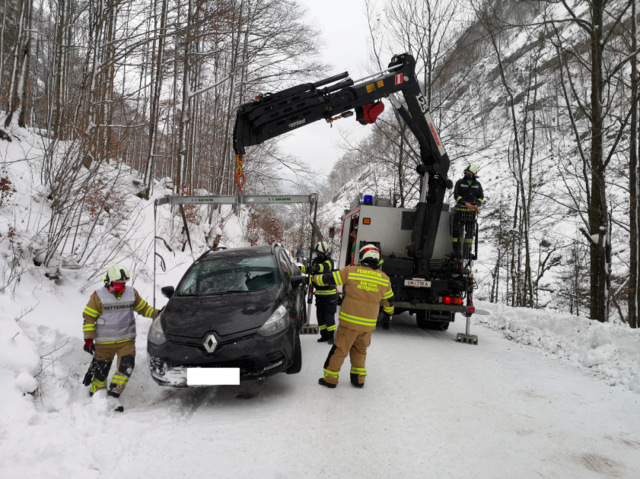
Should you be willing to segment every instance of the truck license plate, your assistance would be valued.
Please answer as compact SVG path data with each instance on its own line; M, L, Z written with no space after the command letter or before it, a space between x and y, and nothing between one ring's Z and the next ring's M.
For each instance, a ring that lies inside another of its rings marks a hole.
M413 287L426 288L430 288L431 286L431 281L415 279L412 279L408 280L404 280L404 285L406 286Z

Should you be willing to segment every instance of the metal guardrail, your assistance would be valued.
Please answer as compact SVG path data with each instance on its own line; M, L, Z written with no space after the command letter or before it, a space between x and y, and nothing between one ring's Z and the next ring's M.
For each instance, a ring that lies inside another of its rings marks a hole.
M167 195L161 198L155 200L155 206L159 206L165 204L197 205L216 204L286 204L311 203L312 204L317 202L317 194L311 194L309 195L224 195L202 196L193 196Z

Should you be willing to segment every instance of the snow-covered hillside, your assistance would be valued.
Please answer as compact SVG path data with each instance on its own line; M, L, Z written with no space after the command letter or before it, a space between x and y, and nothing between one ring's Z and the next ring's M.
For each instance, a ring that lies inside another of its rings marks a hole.
M39 253L32 248L50 217L51 203L42 192L38 174L42 139L25 130L20 141L0 142L3 175L16 191L0 210L0 271L4 272L0 308L0 476L18 478L190 477L211 470L220 478L307 477L553 477L572 478L607 477L634 478L640 475L638 404L640 400L640 334L617 323L602 324L545 310L526 310L481 302L476 306L489 314L473 317L472 330L481 337L478 347L454 342L455 334L465 328L460 317L447 333L416 329L414 317L404 314L394 319L391 331L376 331L368 358L369 377L365 390L354 390L343 380L336 391L320 389L317 383L328 348L311 337L303 337L303 371L295 376L282 375L236 386L174 391L154 384L147 367L146 338L150 320L138 318L136 369L122 399L125 414L111 412L103 398L90 399L82 380L91 359L82 349L82 311L92 290L100 284L101 262L118 261L132 268L134 285L149 302L153 295L153 209L151 201L138 198L132 185L137 173L120 165L105 165L102 173L108 178L118 175L117 188L136 225L104 223L88 245L103 251L86 264L71 261L73 249L63 249L48 266L33 264ZM191 224L194 255L184 248L179 218L173 217L168 207L158 208L158 234L173 248L170 252L161 240L156 244L166 263L166 272L158 266L157 306L165 304L158 288L175 283L204 247L209 226ZM243 245L242 221L226 210L217 225L216 233L230 246ZM154 198L167 193L164 180L156 186ZM11 270L20 272L19 280L7 275Z

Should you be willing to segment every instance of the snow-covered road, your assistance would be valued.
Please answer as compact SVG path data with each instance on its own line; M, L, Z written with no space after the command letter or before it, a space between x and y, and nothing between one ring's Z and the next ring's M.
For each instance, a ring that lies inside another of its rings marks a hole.
M464 324L459 320L445 333L417 329L412 318L405 314L395 319L392 331L376 331L369 351L367 384L362 391L351 387L344 379L335 391L316 385L329 346L315 343L315 337L303 336L304 368L298 376L281 375L232 387L162 391L154 404L137 407L133 397L124 415L107 418L104 426L120 433L109 440L119 444L112 459L92 465L101 477L168 478L201 476L251 478L325 477L374 478L445 478L640 478L640 395L622 388L607 386L603 381L527 347L506 340L497 332L478 327L479 346L459 344L453 340ZM149 375L143 365L135 374Z

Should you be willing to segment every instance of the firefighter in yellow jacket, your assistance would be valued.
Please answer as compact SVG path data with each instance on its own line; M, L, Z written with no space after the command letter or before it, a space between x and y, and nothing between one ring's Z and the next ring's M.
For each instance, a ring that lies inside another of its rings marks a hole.
M313 280L318 286L333 285L344 285L346 292L339 316L339 325L336 332L333 346L324 365L324 376L318 380L319 384L331 388L337 387L340 369L347 355L350 356L351 364L350 379L353 386L363 388L367 374L365 364L367 349L370 345L372 332L375 330L381 302L383 306L384 316L382 323L383 329L388 329L395 309L390 302L393 297L390 280L386 274L379 270L380 258L379 250L373 245L366 245L360 251L360 263L354 266L348 266L338 271L328 274L314 276Z
M113 265L108 271L104 279L105 286L94 292L83 312L84 322L83 328L85 343L84 350L94 356L93 375L90 390L91 396L106 387L106 380L114 358L118 356L117 370L113 377L107 393L109 403L117 411L123 412L123 408L119 403L119 398L127 384L135 366L135 345L136 329L134 311L145 317L156 319L159 312L155 310L143 300L134 288L125 286L130 277L128 270L120 265Z

